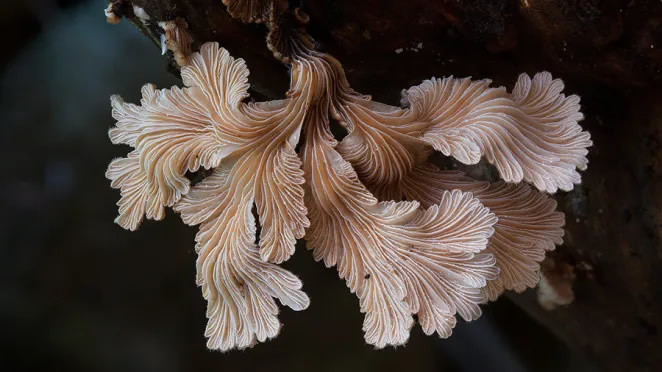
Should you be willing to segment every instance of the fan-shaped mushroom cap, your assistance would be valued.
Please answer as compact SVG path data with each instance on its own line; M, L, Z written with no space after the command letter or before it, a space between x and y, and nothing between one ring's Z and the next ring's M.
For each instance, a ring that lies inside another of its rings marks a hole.
M188 65L191 52L191 47L192 39L187 30L188 24L182 18L178 18L174 21L160 22L157 24L165 31L161 38L162 55L167 50L171 50L176 62L180 67Z
M137 151L132 151L127 158L121 158L113 160L109 166L106 173L106 177L111 180L111 187L121 189L121 199L117 204L119 207L119 216L114 221L124 228L132 231L136 230L145 216L149 219L160 220L165 216L164 204L158 198L152 186L147 182L144 170L140 166L139 155Z
M209 320L205 334L209 339L207 344L210 349L225 350L250 347L257 341L264 341L277 335L281 325L277 318L278 310L274 298L295 310L302 310L308 307L309 299L301 290L302 284L296 276L274 264L263 261L255 243L255 222L251 210L253 203L253 193L249 191L254 185L255 179L252 167L255 159L243 157L225 162L208 177L195 187L175 206L175 210L181 213L184 221L189 224L201 223L200 230L196 236L197 268L197 282L202 288L204 297L208 300L207 316Z
M591 146L590 135L576 123L584 117L579 111L579 98L575 96L566 97L562 94L563 84L560 80L552 80L550 73L539 73L532 79L522 74L511 96L502 88L489 88L490 80L475 81L451 78L428 80L404 92L403 101L410 108L402 109L379 105L363 98L349 97L341 116L352 132L342 144L343 154L356 157L366 153L366 146L374 148L383 145L395 151L416 139L422 140L444 154L452 156L466 164L476 164L483 155L497 168L502 178L508 182L519 182L523 180L533 183L540 190L552 193L558 189L569 190L582 179L575 169L585 169L587 164L587 147ZM389 177L389 171L396 176L411 167L411 151L405 151L406 155L397 155L389 162L361 166L372 169L375 178ZM367 141L363 132L385 132L391 143L376 138ZM374 183L383 183L374 178Z
M379 347L406 343L416 314L425 333L448 337L456 322L455 313L469 321L480 316L479 303L495 299L505 288L520 291L537 283L543 254L562 242L564 218L551 198L525 185L478 182L458 172L440 171L427 160L433 148L470 165L485 156L507 182L529 181L542 191L568 190L581 180L576 170L586 168L590 137L576 122L582 118L576 96L564 97L563 84L546 73L521 77L511 95L502 88L489 88L490 82L450 78L429 80L404 92L405 109L378 103L351 90L338 60L310 49L312 40L294 26L276 27L287 22L306 23L302 13L276 11L272 1L226 0L230 13L246 21L260 21L269 8L269 45L275 55L291 64L291 83L286 99L248 104L248 71L242 59L235 59L215 43L204 43L199 53L188 54L190 40L181 21L163 22L164 44L176 54L185 88L158 89L145 84L140 106L126 103L117 95L110 99L117 125L108 132L112 142L135 147L128 157L114 160L106 171L112 187L121 189L119 224L134 231L143 218L162 219L165 206L172 206L188 225L201 225L196 238L197 280L208 303L208 347L223 350L248 347L275 336L280 329L276 300L299 311L310 304L297 277L276 265L290 258L296 241L307 233L307 247L328 266L338 265L339 275L359 298L367 342ZM330 117L340 121L350 132L339 145L330 133ZM211 175L192 187L185 173L212 168ZM302 129L304 141L301 161L295 151ZM254 205L262 228L257 244Z
M107 23L112 24L117 24L121 21L121 17L116 14L115 6L115 2L110 2L106 8L104 10L104 15L105 13Z
M113 162L107 173L114 186L122 189L120 224L134 230L146 212L148 217L162 218L162 206L174 206L187 224L201 224L198 240L198 280L209 303L209 347L225 350L236 347L246 347L274 336L279 328L274 297L297 310L307 307L309 301L296 277L268 261L280 263L293 253L296 239L301 238L308 224L303 198L301 163L294 151L306 110L306 78L299 79L303 91L291 92L304 99L289 99L262 104L246 104L248 71L243 61L234 59L215 43L207 43L191 57L190 64L182 68L182 77L186 87L157 90L151 85L144 86L142 106L126 104L117 96L112 98L113 114L119 123L109 132L113 142L134 145L136 149L128 158ZM201 168L216 168L211 176L192 188L185 174ZM251 210L253 203L257 205L262 231L259 247L255 246L255 223Z
M420 85L409 89L403 98L410 106L413 120L427 123L421 137L437 150L454 157L465 164L476 164L483 155L490 163L495 165L502 179L508 182L519 182L523 180L533 183L540 190L553 193L560 189L567 191L582 180L576 169L585 169L588 162L586 158L587 148L592 145L589 134L576 123L584 117L579 110L579 97L562 95L563 84L559 79L554 80L548 72L536 74L533 80L523 73L510 96L504 88L489 88L490 80L475 81L452 78L427 80Z
M329 116L336 115L339 109L333 99L349 93L338 62L326 55L309 55L294 63L297 71L310 70L316 88L304 126L306 134L302 154L306 185L306 203L311 221L306 240L316 259L324 261L327 266L337 265L341 277L346 279L348 286L360 299L361 311L367 314L364 323L366 341L379 347L403 344L408 339L414 313L418 315L425 331L447 337L455 323L454 315L458 313L469 321L480 315L478 304L484 299L481 290L488 280L495 279L498 271L494 265L494 256L483 252L492 233L496 217L470 194L457 191L446 193L438 205L424 209L416 202L380 202L365 188L350 165L335 149L336 143L329 130Z
M490 239L486 251L494 255L496 264L500 271L497 278L488 282L484 290L487 300L494 301L506 290L523 291L538 284L540 277L540 263L544 258L546 252L552 250L563 242L563 226L565 221L563 213L556 211L556 202L545 194L539 192L524 184L515 185L499 182L492 184L475 180L456 171L442 171L427 163L414 168L401 184L401 192L407 199L418 200L425 207L438 204L446 191L459 190L472 193L486 207L499 218L494 227L495 232Z
M264 22L268 19L270 10L273 5L273 0L223 0L223 4L227 6L227 11L233 18L237 18L244 22L251 23L260 23Z
M430 152L425 146L426 142L434 144L437 149L464 162L477 162L483 153L494 163L507 181L544 180L536 185L544 190L555 191L557 186L567 189L580 179L574 167L582 169L586 167L586 147L591 145L588 134L575 122L582 117L578 110L578 98L561 95L562 84L545 72L531 80L522 74L511 98L501 89L488 88L489 81L473 82L467 79L433 79L409 90L406 95L410 109L402 109L373 102L367 97L347 95L338 115L351 133L337 146L341 155L352 163L360 178L382 200L419 200L425 208L437 204L445 191L458 189L472 193L499 218L487 250L494 255L501 272L496 280L488 282L485 292L487 299L494 300L506 289L522 291L539 283L539 263L547 251L562 243L564 218L562 213L555 212L556 202L524 185L490 184L476 181L457 173L440 171L425 161ZM522 169L519 176L512 173L512 169Z
M378 202L360 182L351 165L334 150L334 141L330 133L319 125L309 125L307 129L303 160L310 191L306 199L310 212L311 226L307 234L308 247L314 251L315 259L324 261L327 266L338 265L340 277L346 279L348 286L360 299L361 311L367 314L364 323L366 341L378 347L403 344L407 341L413 321L412 314L417 314L425 332L429 334L436 332L443 337L448 337L455 323L454 314L458 313L467 320L475 319L481 314L478 305L482 300L481 288L498 274L492 254L483 253L497 218L468 193L457 191L446 193L439 204L422 210L417 202Z

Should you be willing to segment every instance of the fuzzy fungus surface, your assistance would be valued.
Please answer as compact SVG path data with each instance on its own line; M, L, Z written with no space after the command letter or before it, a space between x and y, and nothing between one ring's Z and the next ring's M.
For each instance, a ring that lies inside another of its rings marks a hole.
M563 95L563 83L549 74L521 75L511 93L487 80L475 81L451 77L427 80L404 91L400 108L383 104L352 90L340 63L330 55L316 51L302 27L308 19L299 11L289 12L268 1L225 1L231 13L245 22L268 22L270 47L275 56L291 66L290 88L280 100L249 103L248 70L243 60L234 58L216 43L204 43L198 52L190 54L184 20L162 23L165 47L176 53L184 86L161 90L149 84L143 86L140 105L126 103L118 96L111 97L112 114L118 123L108 132L112 142L133 147L127 157L113 160L105 174L120 191L118 225L134 231L144 218L162 220L166 206L174 209L186 224L196 225L197 281L208 303L206 335L210 349L246 348L276 336L280 330L277 301L297 311L310 305L299 278L279 266L294 253L296 240L304 238L315 259L336 269L359 300L366 342L379 347L405 344L416 317L425 333L449 337L458 316L469 321L481 316L480 304L496 299L504 290L520 291L537 285L545 252L562 243L564 217L547 193L570 189L581 180L578 171L586 168L590 136L577 123L582 119L578 97ZM435 150L466 164L476 164L482 157L495 166L504 181L491 184L471 178L459 172L440 169L428 159ZM334 139L330 122L337 121L348 132L341 141ZM193 186L186 175L203 168L211 173ZM256 236L257 223L262 228L258 242Z

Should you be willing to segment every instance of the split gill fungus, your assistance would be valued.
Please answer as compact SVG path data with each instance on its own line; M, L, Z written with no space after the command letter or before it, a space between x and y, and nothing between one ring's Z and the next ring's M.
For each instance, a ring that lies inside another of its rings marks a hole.
M158 89L149 83L143 87L141 105L126 103L118 96L111 97L112 115L118 123L108 132L112 142L133 147L127 157L113 160L105 175L121 193L117 223L125 229L136 230L144 218L160 221L171 206L187 225L200 225L196 236L197 282L208 302L206 335L209 349L225 350L248 347L276 336L280 328L277 301L297 311L308 307L309 300L298 277L278 265L294 254L296 240L304 238L315 259L335 267L359 300L366 342L379 348L406 343L416 314L424 333L450 337L457 315L468 321L481 316L480 304L494 300L506 290L522 291L538 284L544 254L562 243L564 216L547 193L570 190L581 181L578 171L586 168L590 135L577 124L582 119L578 96L564 96L562 82L544 71L532 77L521 75L512 91L492 86L490 81L451 77L427 80L402 92L402 107L382 104L352 90L338 60L317 50L305 31L306 15L276 1L224 1L231 15L246 22L263 22L269 29L267 44L277 58L291 66L291 83L284 99L265 102L248 102L248 70L243 60L234 58L216 42L204 43L198 52L192 54L185 20L161 21L163 48L173 51L180 68L184 88ZM482 157L495 166L503 181L492 183L476 180L456 171L441 170L428 158L435 150L466 164L476 164ZM340 123L348 133L339 143L330 132L331 119ZM203 169L211 174L193 186L185 174ZM111 5L105 13L112 22L117 21ZM256 222L262 227L256 243ZM255 205L259 222L252 214Z

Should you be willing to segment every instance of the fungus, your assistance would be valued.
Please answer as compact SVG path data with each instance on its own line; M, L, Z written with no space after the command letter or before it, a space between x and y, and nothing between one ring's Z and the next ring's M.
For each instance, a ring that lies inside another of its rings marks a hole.
M488 88L489 81L472 82L467 79L432 79L403 93L403 103L411 108L402 109L373 102L368 98L355 95L349 96L340 113L341 121L350 133L339 145L340 154L351 162L362 180L383 200L399 200L403 197L420 201L425 205L436 204L444 190L458 189L471 192L500 218L487 250L494 254L501 272L498 279L487 284L486 290L488 299L494 300L506 289L520 291L536 285L539 279L539 263L555 244L562 244L564 218L562 213L555 211L556 203L543 194L535 192L526 185L489 184L477 181L453 172L442 172L426 160L429 154L428 145L467 164L477 163L482 153L495 165L503 179L510 182L530 181L542 191L555 192L558 188L568 190L581 180L575 168L586 169L586 148L592 144L588 132L583 132L577 122L582 118L576 96L565 97L561 92L563 84L546 73L540 73L531 80L526 74L520 77L511 96L502 88Z
M164 34L161 37L161 42L162 54L165 54L166 50L169 50L173 53L174 59L180 67L187 65L189 62L189 57L191 53L191 47L192 39L187 30L188 29L188 25L185 20L178 18L174 21L160 22L157 24L164 30Z
M272 5L273 0L223 0L223 4L227 6L227 11L232 17L237 18L244 22L251 23L261 23L266 21Z
M366 342L378 347L405 344L416 316L425 333L449 337L458 315L468 321L481 316L480 303L495 299L506 289L520 291L536 285L544 253L562 243L564 216L555 210L556 202L541 192L568 190L581 181L577 169L586 169L590 136L576 123L582 119L578 97L562 95L563 84L546 73L520 77L512 93L490 86L490 81L449 78L428 80L403 92L403 108L381 104L352 90L337 59L314 50L312 39L302 30L308 18L271 2L227 1L231 13L245 21L268 19L268 43L275 56L291 65L290 87L284 99L266 102L248 102L248 71L242 59L235 59L216 43L206 43L182 63L181 74L185 88L157 89L150 84L143 86L141 106L125 103L118 95L110 98L117 125L108 132L112 142L134 147L127 157L111 161L106 175L121 192L117 224L134 231L144 218L162 220L165 207L172 207L187 225L200 225L196 238L197 282L208 302L206 335L210 349L246 348L277 335L280 327L275 299L297 311L310 304L298 278L278 265L293 255L296 240L304 238L315 259L338 268L339 274L359 299ZM472 179L459 172L439 170L428 158L434 149L467 164L476 164L483 156L496 167L504 181L491 184ZM337 120L349 133L339 143L331 133L330 119ZM192 186L186 175L203 168L212 172L200 182ZM262 230L257 243L253 206ZM519 181L531 182L538 190L533 189ZM301 139L300 158L295 150ZM268 7L269 18L261 18Z
M544 265L541 271L541 279L537 291L537 301L542 308L549 311L553 310L560 306L566 306L574 301L574 292L572 287L576 276L573 266L565 263L556 263L554 260L550 259L545 261Z
M104 15L105 13L107 23L112 24L117 24L121 21L121 17L116 14L116 9L115 11L116 3L112 2L110 2L106 8L104 10Z

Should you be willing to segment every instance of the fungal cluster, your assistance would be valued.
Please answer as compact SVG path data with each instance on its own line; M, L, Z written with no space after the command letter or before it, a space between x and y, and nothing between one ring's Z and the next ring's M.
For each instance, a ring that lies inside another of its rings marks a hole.
M547 74L521 75L511 93L484 80L449 78L427 80L403 92L401 108L383 104L352 90L339 61L316 50L302 26L307 20L303 13L269 1L224 1L232 15L244 21L263 22L269 27L268 43L275 56L291 66L291 84L283 99L265 102L248 102L248 69L242 59L235 59L215 42L204 43L198 52L191 53L183 20L163 23L165 48L178 52L184 88L158 89L150 84L143 86L141 105L126 103L118 96L111 97L112 113L118 124L109 131L111 142L133 147L127 157L113 160L106 173L113 187L121 190L117 223L128 230L136 230L144 218L162 220L166 206L174 209L186 224L200 226L196 236L197 282L208 302L207 347L222 350L249 347L279 334L278 302L295 310L304 310L310 303L297 276L279 266L294 253L296 240L304 238L315 259L335 267L360 302L366 342L378 347L405 344L416 317L425 333L449 337L458 317L473 321L482 314L479 305L495 299L506 290L520 291L538 285L540 264L546 253L562 242L564 217L547 193L570 189L581 180L577 169L586 169L590 135L580 127L579 97L563 95L563 83ZM429 157L435 150L466 164L476 164L482 157L495 166L504 181L493 183L475 180L459 172L439 169ZM347 134L338 142L331 131L331 121L339 122ZM210 175L193 185L186 174L207 169Z

